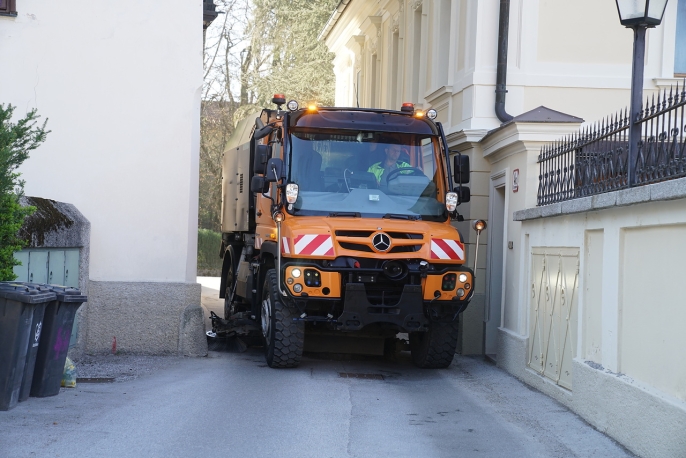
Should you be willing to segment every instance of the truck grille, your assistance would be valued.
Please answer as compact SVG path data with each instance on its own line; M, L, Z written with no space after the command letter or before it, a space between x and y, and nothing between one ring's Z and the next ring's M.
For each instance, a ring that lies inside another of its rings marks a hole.
M337 237L345 238L349 240L338 240L337 242L342 248L347 250L364 252L369 253L375 252L371 247L371 238L375 231L363 230L338 230L334 232ZM393 242L400 240L423 240L424 236L420 233L386 232L391 239L392 248L388 252L389 254L402 253L413 253L421 250L422 246L421 242L414 245L395 245ZM348 239L358 239L353 241Z
M335 236L366 238L370 237L373 233L373 231L363 231L343 230L339 230L335 231Z
M338 242L342 249L343 248L347 250L366 252L368 252L372 253L373 251L370 246L355 243L343 242Z

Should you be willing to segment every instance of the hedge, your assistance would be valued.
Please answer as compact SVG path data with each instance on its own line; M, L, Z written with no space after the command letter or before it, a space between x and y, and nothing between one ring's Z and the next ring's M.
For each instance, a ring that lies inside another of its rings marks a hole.
M223 260L219 256L221 245L221 234L205 229L198 229L198 253L197 262L198 276L220 276Z

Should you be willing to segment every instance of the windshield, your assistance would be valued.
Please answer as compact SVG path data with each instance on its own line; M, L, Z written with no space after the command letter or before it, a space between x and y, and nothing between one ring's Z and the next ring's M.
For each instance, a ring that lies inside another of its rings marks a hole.
M444 204L437 197L438 184L441 179L435 160L439 146L437 137L425 134L409 134L380 132L295 129L290 133L291 147L289 182L299 184L298 201L288 210L300 215L314 215L378 217L443 221L447 218Z

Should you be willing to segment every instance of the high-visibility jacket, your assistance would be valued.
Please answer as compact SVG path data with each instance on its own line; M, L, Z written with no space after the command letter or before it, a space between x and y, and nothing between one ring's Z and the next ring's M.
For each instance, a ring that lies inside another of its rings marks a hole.
M374 174L377 180L377 182L381 184L381 179L383 174L385 170L382 165L383 161L370 165L368 171ZM402 161L397 161L396 164L397 168L402 168L413 167L409 163Z

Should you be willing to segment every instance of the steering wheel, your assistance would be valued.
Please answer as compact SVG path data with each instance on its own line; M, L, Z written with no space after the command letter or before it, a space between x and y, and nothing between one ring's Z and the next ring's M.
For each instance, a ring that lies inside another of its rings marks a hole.
M386 180L387 184L392 178L402 173L411 176L425 176L423 171L421 169L413 167L400 167L392 171L386 176Z

